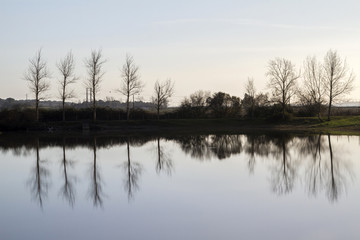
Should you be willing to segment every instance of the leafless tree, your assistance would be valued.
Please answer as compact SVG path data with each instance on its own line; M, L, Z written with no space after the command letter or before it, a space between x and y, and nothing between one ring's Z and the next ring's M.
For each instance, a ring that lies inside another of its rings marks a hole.
M207 91L199 90L190 95L190 100L192 108L193 107L204 107L206 105L206 101L211 95L210 91Z
M169 79L165 80L167 81L161 83L158 81L156 81L154 88L154 95L152 98L152 102L156 105L157 113L157 118L159 121L160 113L160 109L165 106L167 106L169 99L173 94L174 92L174 83Z
M303 85L298 92L298 97L300 102L304 105L310 106L314 106L319 119L321 114L321 107L324 102L324 95L325 93L323 85L323 76L324 78L323 66L317 60L315 56L312 57L308 56L304 62Z
M46 81L50 76L50 75L47 68L47 64L43 59L42 55L42 51L40 48L32 59L29 59L29 65L28 69L24 74L24 79L29 82L29 87L32 92L35 96L35 105L36 117L36 121L39 121L39 104L40 100L44 99L44 93L50 88L50 84Z
M332 104L342 96L352 91L355 78L354 74L348 70L347 62L341 59L337 52L332 50L329 50L326 55L324 61L324 77L323 81L328 97L328 120L330 120L331 110Z
M254 79L252 78L248 78L245 88L246 90L246 94L248 95L249 99L249 106L245 106L251 111L251 116L253 119L254 115L255 101L256 101L255 98L256 90L254 84Z
M143 87L143 84L140 79L139 72L139 66L135 65L133 57L127 54L126 57L125 63L122 68L122 77L121 86L119 90L126 97L127 109L126 107L127 113L127 119L129 122L130 116L130 105L129 107L130 101L130 96L137 94L141 92Z
M285 116L286 105L290 103L290 98L295 94L296 86L296 81L299 77L299 73L296 72L295 65L288 60L283 58L277 58L269 62L268 71L266 74L270 78L269 82L269 86L272 90L274 100L280 104L282 108L282 114L284 120Z
M74 71L75 67L75 65L73 55L71 51L62 59L61 59L59 63L57 63L57 67L61 75L61 79L59 80L60 86L59 92L61 100L62 100L62 112L63 121L65 121L65 104L66 100L74 97L74 90L70 90L68 89L68 85L75 83L78 79L75 75Z
M85 60L85 65L87 69L88 75L88 77L86 81L86 85L90 88L92 93L93 109L93 120L96 121L96 96L100 89L100 84L104 76L103 65L103 64L107 61L103 60L102 51L100 50L93 50L90 57L89 58Z

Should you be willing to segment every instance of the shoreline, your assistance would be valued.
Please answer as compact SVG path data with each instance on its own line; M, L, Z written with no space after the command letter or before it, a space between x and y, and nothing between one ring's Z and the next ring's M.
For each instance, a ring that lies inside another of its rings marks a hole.
M263 119L187 119L155 120L113 121L99 121L95 122L89 121L63 122L50 122L26 123L15 125L9 125L8 129L3 123L2 127L2 133L9 133L15 132L20 133L35 133L33 132L44 133L77 134L81 133L102 134L153 134L157 135L159 134L204 133L235 133L274 132L283 132L313 134L321 133L323 134L360 135L360 116L354 116L352 117L335 117L330 121L321 121L316 118L297 118L284 122L269 122Z

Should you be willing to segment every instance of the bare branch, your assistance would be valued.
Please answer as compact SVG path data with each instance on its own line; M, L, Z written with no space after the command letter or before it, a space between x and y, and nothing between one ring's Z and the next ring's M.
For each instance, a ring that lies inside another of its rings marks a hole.
M355 77L353 73L348 71L348 67L346 61L342 61L340 57L336 51L329 50L326 55L324 59L324 76L323 80L324 88L326 89L329 100L328 104L328 120L330 120L331 111L332 103L338 100L346 94L351 92L353 88L353 84Z
M88 78L86 82L86 85L90 88L92 92L93 102L93 120L96 121L96 95L100 90L100 84L104 76L103 65L106 61L107 60L103 60L102 54L102 50L93 50L90 57L89 58L85 60L85 65L87 69L88 74Z
M44 99L44 93L50 88L50 84L46 81L49 77L50 79L50 74L47 69L47 64L42 58L42 49L39 49L36 54L32 59L29 59L29 66L27 70L24 74L24 78L27 82L28 80L30 90L32 91L35 96L35 101L36 121L40 120L39 119L39 113L38 109L39 103L40 100Z
M127 53L125 63L122 68L121 73L121 86L119 90L118 91L123 94L126 98L127 104L127 120L129 120L130 114L130 110L129 106L130 96L137 94L139 94L142 90L144 86L140 79L139 70L139 66L135 65L133 57Z
M165 106L167 106L169 99L173 94L174 92L174 83L170 80L172 79L167 79L165 82L161 83L158 81L156 81L154 88L154 95L152 98L153 103L156 105L157 111L157 116L159 120L159 113L161 108Z
M68 85L75 83L78 79L78 77L76 77L74 72L75 66L73 55L71 51L66 55L66 56L57 63L57 67L61 75L61 79L59 79L59 82L60 86L59 91L60 97L62 101L63 115L63 121L65 121L65 102L66 100L74 97L74 90L70 90L68 89Z
M296 86L296 80L299 78L300 74L296 73L295 66L289 60L278 58L269 62L268 71L266 74L270 78L268 86L272 89L274 102L275 101L282 105L283 118L285 118L285 111L286 105L290 104L290 98L295 94Z

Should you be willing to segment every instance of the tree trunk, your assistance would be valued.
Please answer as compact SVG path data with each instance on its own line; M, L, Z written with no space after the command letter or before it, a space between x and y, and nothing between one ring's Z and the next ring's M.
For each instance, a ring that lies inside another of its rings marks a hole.
M95 91L93 91L93 120L95 123L96 119L96 104Z
M130 112L128 111L130 110L129 107L129 93L127 96L127 121L129 121Z
M331 110L332 104L332 96L330 96L329 101L328 112L328 116L327 120L330 121Z
M36 97L35 103L36 101L35 105L36 117L36 122L39 122L39 103L38 96L36 96Z
M157 120L159 120L159 114L160 106L158 104L157 109Z
M62 104L62 120L65 121L65 99L63 99Z

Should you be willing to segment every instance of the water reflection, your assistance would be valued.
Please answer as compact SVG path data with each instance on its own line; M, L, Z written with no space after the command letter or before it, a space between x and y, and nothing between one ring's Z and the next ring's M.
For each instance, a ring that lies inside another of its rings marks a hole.
M75 184L77 179L76 176L69 175L68 170L69 172L69 168L74 168L74 161L66 158L66 151L65 138L63 138L63 142L62 151L63 155L61 163L61 166L63 170L63 175L64 181L63 185L60 190L59 193L69 204L72 208L74 206L75 202Z
M33 199L38 202L39 205L42 209L44 199L47 198L49 186L50 186L50 172L46 167L46 160L41 160L40 157L40 145L38 137L37 139L36 137L35 142L36 161L34 167L32 167L29 180L28 179L27 185L29 188Z
M126 190L128 198L129 201L133 199L134 197L134 193L139 190L139 179L142 172L142 168L141 164L137 162L131 161L130 152L130 139L128 138L126 142L127 152L127 161L124 162L122 166L125 174L124 185L124 189ZM135 141L135 143L139 143L137 142Z
M92 148L93 152L93 162L90 168L89 167L90 179L90 185L88 195L91 200L92 198L93 205L96 207L101 206L102 208L104 195L103 192L103 183L100 170L97 161L97 141L96 137L93 137L93 144Z
M170 152L168 141L177 143L171 147L177 147L193 159L199 160L208 165L213 159L224 160L233 157L239 161L244 161L250 174L255 175L255 167L266 166L269 186L273 193L280 196L289 194L304 183L306 193L313 198L321 194L325 195L330 202L337 202L346 190L349 182L353 181L354 175L351 163L345 156L344 151L332 143L334 136L326 135L302 135L298 136L284 133L277 134L221 135L190 135L175 137L165 137L93 136L56 137L47 135L43 136L9 137L1 136L0 141L0 149L2 153L12 152L14 156L30 156L30 153L35 152L35 160L27 184L33 199L42 207L45 200L48 196L51 174L46 160L41 159L40 150L45 147L60 147L62 151L62 158L60 162L62 181L58 193L72 208L75 204L77 179L81 176L76 170L73 160L67 158L67 150L81 148L90 149L92 158L87 174L87 180L88 188L87 195L95 207L102 207L105 199L104 189L105 185L100 167L100 161L97 157L97 149L110 149L118 146L125 148L124 161L121 165L123 172L123 184L128 200L134 200L136 192L140 190L140 179L144 169L144 165L149 160L153 163L156 174L164 173L171 176L174 170L174 159ZM133 152L143 150L142 146L150 141L155 143L156 159L139 159L135 160Z
M159 175L162 172L164 172L168 174L169 175L171 175L172 172L174 167L173 164L173 162L169 153L167 152L166 151L160 143L160 137L157 137L157 154L156 171Z

